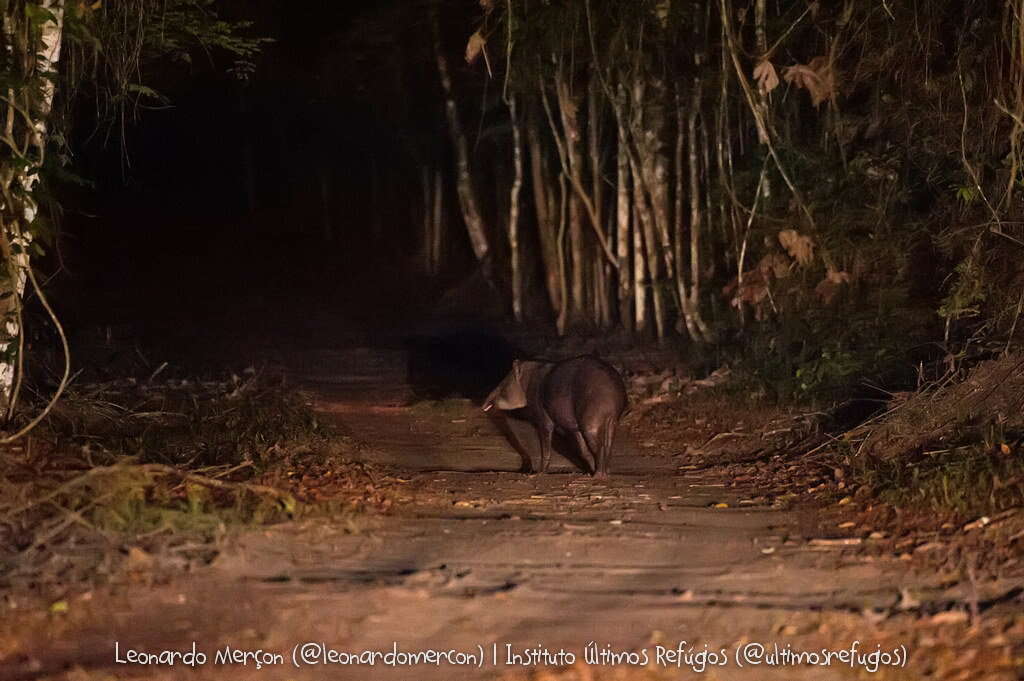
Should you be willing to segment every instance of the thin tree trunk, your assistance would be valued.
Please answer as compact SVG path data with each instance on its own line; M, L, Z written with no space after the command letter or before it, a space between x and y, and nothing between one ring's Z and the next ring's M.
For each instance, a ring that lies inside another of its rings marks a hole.
M508 233L510 251L512 282L512 303L514 319L518 322L523 322L522 278L521 257L519 239L519 218L520 208L519 197L523 182L522 137L517 111L517 102L514 94L509 100L509 105L513 136L513 150L514 178L510 194L510 199Z
M573 95L571 84L564 72L560 61L555 78L555 89L563 135L563 143L566 175L574 188L582 188L583 158L581 148L582 143L578 116L579 106L579 98ZM586 198L585 192L578 190L572 193L569 205L569 221L570 263L572 280L570 306L572 323L583 320L586 305L586 273L587 257L582 229L583 211L582 201ZM557 129L551 128L554 135L558 134ZM590 208L591 217L594 213L594 209Z
M566 178L564 173L560 173L559 178L560 193L559 226L556 242L556 248L558 267L558 275L560 298L562 304L558 312L556 326L558 335L563 336L566 332L568 323L569 307L566 302L568 296L567 285L568 279L566 269L566 262L564 248L564 243L567 221L568 190L566 184Z
M631 325L631 300L633 284L629 267L630 241L630 222L632 210L630 199L630 174L626 135L625 124L616 117L618 130L617 167L616 224L616 252L619 264L618 271L618 295L620 324L628 329Z
M430 276L437 276L437 259L435 251L436 235L439 220L436 216L436 191L434 171L428 166L424 164L421 168L421 180L423 195L421 254L424 271Z
M767 0L756 0L755 7L755 37L758 56L765 59L769 57L767 53L768 47L766 31ZM770 111L768 95L758 87L758 104L764 121L769 121ZM769 141L767 128L758 126L759 140L762 145L767 145ZM771 196L770 184L767 179L763 189L767 198ZM767 151L763 161L767 162Z
M29 166L16 166L8 160L3 174L5 198L21 194L21 205L2 205L2 212L5 218L0 225L0 250L8 271L6 277L0 277L0 392L0 408L9 418L17 399L15 380L22 364L23 334L21 311L26 284L29 278L31 235L29 228L38 213L38 204L32 195L39 180L38 171ZM48 133L48 121L52 106L55 89L53 81L47 77L42 79L41 95L35 108L26 105L16 112L17 103L12 97L5 103L7 110L8 140L12 139L13 120L30 111L32 132L24 131L28 141L25 145L42 165ZM39 6L52 14L53 20L42 25L38 52L34 56L34 67L39 74L55 72L60 59L64 20L64 5L58 0L40 0ZM4 12L24 11L19 3L4 7ZM29 50L36 50L35 42L28 44ZM28 93L25 98L33 97L35 93ZM27 55L11 55L16 58Z
M700 162L696 122L700 113L702 90L702 84L698 75L694 80L693 102L689 114L687 128L687 135L689 143L690 193L691 214L690 219L690 271L691 279L689 289L688 315L699 332L701 341L710 342L713 334L703 318L700 309L701 276L701 252L702 218L700 188Z
M676 261L678 265L675 274L677 296L680 306L677 332L682 333L682 326L685 328L691 340L697 342L701 340L699 332L691 316L689 302L690 298L685 279L685 270L683 266L684 226L686 187L689 171L684 158L687 113L679 93L679 87L677 83L675 96L676 106L676 139L674 160L675 174L675 237L674 244Z
M432 256L433 230L432 217L433 198L432 194L433 184L430 168L426 165L421 165L420 169L422 194L423 203L422 208L421 237L421 252L423 271L433 277Z
M643 244L645 248L645 258L650 285L654 316L656 335L659 341L665 338L665 313L661 288L658 248L655 235L656 229L651 209L643 195L641 175L644 170L631 163L634 181L634 201L636 205L639 219L638 224L642 227L643 235Z
M556 93L560 106L561 113L565 113L567 107L571 107L572 115L570 122L571 130L563 128L564 138L558 132L546 93L543 77L539 77L539 87L562 167L574 191L586 210L592 229L605 257L612 266L617 266L617 262L603 231L603 227L599 222L594 202L582 183L582 172L578 168L576 172L571 172L568 146L570 135L575 135L574 142L579 143L579 132L575 124L575 115L577 103L571 100L566 84L562 83L561 67L560 65L555 77ZM560 87L565 84L566 88Z
M648 285L646 257L644 253L643 232L640 225L641 202L636 200L633 204L634 215L632 232L633 262L633 284L634 320L633 329L638 335L644 333L648 327L647 303L647 289ZM640 191L634 184L634 193L638 195Z
M536 114L528 117L526 132L526 139L530 154L531 180L544 276L549 302L556 318L561 314L562 304L557 241L557 226L555 222L555 201L549 188L551 183L546 169L545 158Z
M430 250L431 269L432 275L438 275L442 269L444 254L443 250L444 236L444 185L443 174L440 168L435 168L433 181L433 212L431 220L432 232L432 238Z
M448 62L442 47L436 6L432 10L432 22L435 56L445 100L445 108L449 131L456 158L456 186L461 210L475 258L484 268L485 278L490 279L488 258L490 249L485 226L477 202L470 169L468 141L463 129L453 91Z
M634 120L633 138L641 141L641 186L646 188L651 234L644 237L652 239L648 246L648 252L656 255L659 249L664 266L665 278L669 283L674 278L676 267L671 238L669 233L670 215L668 159L663 143L666 125L665 109L667 105L663 81L651 79L654 95L650 95L645 83L639 80L633 89L634 104L637 114ZM652 274L652 281L657 281L657 277ZM656 314L659 308L656 302L655 308Z
M604 213L604 185L602 173L603 164L601 142L603 126L601 90L597 75L592 68L588 85L588 111L587 126L591 176L591 188L595 209L595 216L602 232L606 233L605 240L609 241ZM608 294L608 268L602 260L602 253L598 249L591 261L596 285L594 291L595 319L599 328L605 328L610 318Z

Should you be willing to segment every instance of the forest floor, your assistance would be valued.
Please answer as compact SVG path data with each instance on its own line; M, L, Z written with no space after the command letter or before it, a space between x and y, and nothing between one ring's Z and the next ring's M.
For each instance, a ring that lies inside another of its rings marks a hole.
M114 583L71 596L58 613L12 594L0 625L0 678L9 680L202 679L536 679L565 680L640 679L1024 679L1024 565L989 570L939 558L960 553L969 533L1020 531L1020 513L952 532L918 531L905 519L877 518L868 501L846 493L831 468L792 458L785 441L802 417L774 408L738 408L727 393L713 388L636 405L621 427L609 479L594 480L557 455L549 475L520 474L522 455L499 426L469 399L418 400L409 379L406 351L352 347L303 353L286 367L319 414L358 444L352 455L367 465L382 508L344 517L316 517L231 533L209 565L169 575L145 563ZM456 652L467 655L461 664L342 665L329 656L395 650ZM194 651L206 653L205 665L124 663L134 652ZM512 439L536 457L535 438L527 424L511 422ZM829 667L791 659L804 651L821 659L834 650ZM883 652L896 666L875 665ZM868 656L851 662L843 650ZM612 660L607 653L633 653Z

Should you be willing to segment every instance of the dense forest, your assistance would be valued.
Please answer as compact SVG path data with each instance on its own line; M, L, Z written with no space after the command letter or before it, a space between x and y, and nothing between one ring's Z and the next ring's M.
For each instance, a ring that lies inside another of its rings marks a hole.
M39 170L57 187L92 182L108 187L130 176L134 122L172 102L198 46L242 84L225 160L174 168L199 183L216 173L219 196L196 199L278 214L276 230L313 233L340 253L357 249L430 280L451 283L475 268L517 321L553 326L559 334L619 330L642 339L686 339L697 347L736 347L783 396L794 397L846 386L853 377L890 381L897 366L963 353L968 344L1009 340L1021 313L1019 190L1024 109L1022 7L1012 2L901 3L735 2L571 2L389 3L355 16L346 29L316 28L329 39L289 54L267 47L259 76L251 81L264 42L247 21L219 19L210 3L181 2L165 8L141 1L116 5L11 3L7 7L9 79L5 253L9 253L7 311L16 329L17 301L26 284L28 241L40 248L51 231L46 214L36 219L36 191L61 194L36 185ZM279 166L301 165L309 179L277 178ZM58 27L63 29L65 51L45 51ZM304 58L314 65L297 78L287 69Z
M386 124L400 131L406 183L417 179L423 197L413 218L423 270L437 273L463 237L485 278L500 291L515 319L553 323L559 332L619 329L647 338L682 337L700 346L742 338L743 351L790 397L844 384L851 375L882 377L897 363L960 354L969 343L1007 341L1017 329L1022 299L1020 199L1024 37L1020 5L1012 2L611 2L582 2L482 2L474 25L450 8L425 5L416 24L398 21L398 6L357 25L342 43L359 56L342 81L344 92L367 92L368 78L394 84L393 101L401 101L409 83L440 83L414 92L418 101L385 109ZM419 57L392 50L395 44L415 44Z

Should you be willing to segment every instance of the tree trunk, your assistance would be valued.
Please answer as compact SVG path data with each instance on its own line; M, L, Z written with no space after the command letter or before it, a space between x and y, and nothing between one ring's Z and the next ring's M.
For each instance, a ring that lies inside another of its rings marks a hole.
M625 125L620 120L617 125L618 129L617 168L616 221L616 252L619 264L618 271L618 299L620 323L625 327L629 328L631 317L631 297L633 293L633 283L629 269L630 239L630 222L632 210L630 199L630 174Z
M38 213L38 205L32 194L39 180L37 168L42 165L48 130L47 126L54 95L54 83L48 76L40 75L55 72L59 62L64 21L63 3L58 0L40 0L39 6L52 14L53 20L42 25L38 45L31 41L26 48L35 53L31 68L36 74L29 81L39 79L39 92L33 92L24 87L16 97L14 87L7 90L9 97L5 103L8 139L13 139L12 134L16 124L21 125L23 112L33 112L30 129L18 130L25 138L24 146L30 158L7 160L2 171L5 204L1 206L0 247L6 267L6 277L0 277L0 313L3 323L0 333L0 406L9 418L17 399L15 381L22 363L23 333L21 309L30 266L31 226ZM4 6L3 13L24 12L24 7L16 2ZM24 17L12 20L4 16L5 27L20 26ZM9 35L8 46L27 39L24 35L15 38ZM16 193L22 196L19 203L6 204ZM33 107L25 101L33 97L39 97ZM13 54L14 59L23 59L28 55Z
M562 141L560 146L562 150L563 169L569 181L576 190L572 193L569 204L569 229L571 278L570 321L577 322L583 320L586 301L585 282L586 254L582 228L583 212L582 202L586 198L582 188L582 165L581 138L578 119L579 99L572 92L572 87L560 63L555 78L555 90L562 133ZM557 126L552 126L552 134L558 136Z
M561 314L562 303L557 240L557 226L555 222L555 200L549 188L551 182L546 168L544 151L536 114L527 118L526 139L530 154L531 181L545 283L551 309L556 318Z
M430 246L431 272L436 276L441 273L444 257L443 245L444 241L444 185L443 174L440 168L435 168L433 181L433 212L431 220L432 230L432 240Z
M447 58L442 47L436 6L432 11L432 21L435 55L442 88L444 93L446 117L456 160L456 186L461 210L475 258L483 266L485 278L490 279L488 258L490 249L485 227L477 202L470 169L468 141L462 126L453 90Z
M642 260L646 265L650 285L656 335L659 341L665 338L665 314L661 287L659 261L655 233L656 229L651 209L643 193L642 169L631 163L634 191L634 202L637 210L638 222L638 228L642 228L643 235L642 243L645 250Z
M768 47L766 31L767 0L756 0L755 7L755 37L758 56L765 59L769 57L767 53ZM758 104L762 118L765 122L769 121L770 111L768 94L758 88ZM759 142L763 145L769 144L767 128L758 126ZM766 180L763 190L767 198L771 196L770 183ZM765 152L764 162L767 163L768 152Z
M636 200L633 204L634 215L632 235L633 259L634 268L633 272L634 332L639 335L645 332L649 323L647 312L647 289L648 285L646 256L644 252L643 233L640 224L640 202ZM638 195L640 191L634 184L634 193Z
M422 228L421 253L424 272L430 276L436 276L440 269L441 226L442 192L443 188L440 171L424 164L421 168L421 181L423 193Z
M702 85L699 77L694 77L694 89L692 106L689 112L687 134L689 144L690 194L691 215L690 220L690 267L691 277L687 313L698 330L702 341L711 342L712 334L700 311L701 273L701 252L702 218L700 190L700 169L696 121L700 113Z
M514 319L518 322L523 322L522 278L521 257L519 238L519 218L520 208L519 197L523 182L523 168L521 131L518 118L516 98L513 94L509 100L509 105L513 136L513 152L514 178L510 194L510 199L508 233L510 252L512 284L512 303Z
M659 154L658 142L652 138L661 127L659 118L663 118L663 111L649 111L646 105L646 83L637 76L632 87L633 113L630 126L632 137L641 145L639 157L630 159L633 176L634 198L639 219L637 227L642 228L657 338L661 340L665 338L665 322L666 316L663 301L663 283L660 278L659 252L659 220L666 220L667 198L663 187L657 188L652 185L656 180L656 158ZM672 277L672 254L662 252L667 268L667 276ZM657 124L652 126L648 122L648 116L652 116Z
M610 242L604 214L604 185L602 172L603 164L601 141L603 131L602 104L602 94L597 75L592 68L588 86L588 111L587 126L589 163L591 171L591 193L594 204L594 213L601 230L605 235L605 241ZM595 286L593 295L595 304L594 317L599 328L607 328L611 315L608 288L609 268L602 258L602 254L598 247L591 261Z
M685 279L685 269L683 265L684 226L686 189L689 172L684 157L686 134L686 111L676 85L676 140L674 162L675 160L675 242L675 258L678 265L675 274L677 297L680 304L680 314L676 327L677 332L682 333L684 326L691 340L700 343L701 337L690 312L689 305L690 298Z
M561 173L559 177L560 192L559 225L556 242L556 249L558 268L559 296L562 303L557 315L556 326L558 335L563 336L566 332L568 323L569 307L566 301L568 297L566 263L564 247L567 219L568 192L565 174Z

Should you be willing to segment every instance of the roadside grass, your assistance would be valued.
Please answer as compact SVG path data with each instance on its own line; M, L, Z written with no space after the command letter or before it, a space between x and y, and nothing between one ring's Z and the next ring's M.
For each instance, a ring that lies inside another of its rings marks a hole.
M946 376L912 393L897 394L886 413L844 434L836 459L846 463L855 479L881 501L908 509L953 513L962 516L989 515L1024 505L1024 355L1009 354L979 363L968 370Z
M216 555L221 538L238 528L327 513L353 526L352 518L368 505L380 505L384 500L371 469L347 460L356 443L322 427L301 393L252 370L217 381L182 379L155 383L130 379L76 386L29 438L0 450L4 465L0 470L0 587L23 586L47 591L115 577L126 564L144 562L175 569L209 561Z
M952 512L964 517L995 514L1008 509L1024 506L1024 455L1019 441L1013 446L1001 442L994 447L983 442L977 442L938 451L924 453L915 459L859 459L860 465L855 474L882 501L895 506L940 512Z

